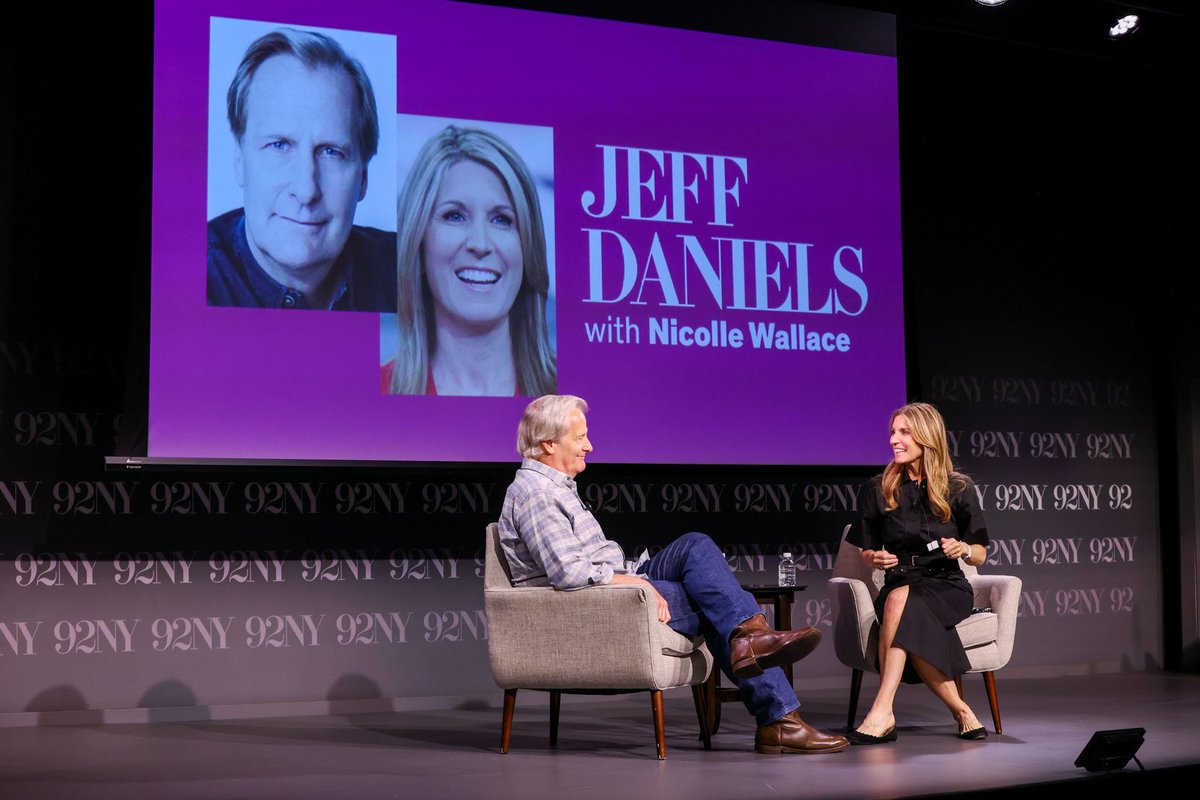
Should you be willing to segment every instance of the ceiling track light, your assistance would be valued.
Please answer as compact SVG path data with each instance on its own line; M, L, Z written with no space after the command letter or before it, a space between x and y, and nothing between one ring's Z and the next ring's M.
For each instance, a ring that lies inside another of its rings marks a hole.
M1139 16L1130 14L1118 19L1115 24L1108 29L1109 38L1115 40L1130 35L1139 29Z

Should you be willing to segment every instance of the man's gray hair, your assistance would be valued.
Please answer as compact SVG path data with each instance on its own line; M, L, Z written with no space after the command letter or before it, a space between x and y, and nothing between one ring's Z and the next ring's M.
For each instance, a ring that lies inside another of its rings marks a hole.
M572 412L577 411L585 415L588 411L588 404L582 398L572 395L544 395L530 402L523 413L518 429L517 440L517 450L524 457L537 459L546 453L541 446L541 442L558 440L567 433Z
M347 54L335 40L321 33L282 28L258 38L248 48L227 91L227 114L231 130L236 140L241 143L246 129L247 99L251 83L258 68L270 58L279 55L287 55L297 58L310 70L320 67L344 70L353 81L356 96L353 113L356 152L365 166L377 152L379 137L378 115L374 93L369 79L361 63Z

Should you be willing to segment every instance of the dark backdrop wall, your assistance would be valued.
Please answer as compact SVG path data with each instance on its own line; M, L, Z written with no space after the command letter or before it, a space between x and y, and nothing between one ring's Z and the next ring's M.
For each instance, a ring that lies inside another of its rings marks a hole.
M0 714L16 723L101 718L103 709L198 707L201 714L226 704L363 700L491 693L480 577L482 529L495 519L515 464L361 471L325 468L242 471L106 472L102 460L142 428L149 227L151 14L113 16L85 10L54 46L8 29L0 88L0 550ZM1196 264L1183 231L1195 217L1196 158L1177 111L1196 89L1173 67L1041 46L903 15L899 33L910 397L937 403L948 418L956 462L975 477L994 541L987 570L1021 575L1024 587L1012 675L1195 666L1194 353L1188 275ZM712 533L747 583L770 580L782 549L798 553L801 572L800 624L830 625L826 585L842 527L855 517L857 486L887 459L885 420L879 420L879 466L857 469L591 466L581 482L604 527L628 549L659 546L687 529ZM820 649L799 672L806 678L844 679L830 649Z

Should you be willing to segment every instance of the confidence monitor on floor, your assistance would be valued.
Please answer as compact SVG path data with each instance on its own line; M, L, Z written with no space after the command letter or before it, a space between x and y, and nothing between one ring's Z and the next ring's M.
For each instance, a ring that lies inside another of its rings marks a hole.
M1110 771L1124 768L1130 759L1134 760L1140 769L1144 769L1135 754L1144 742L1145 729L1140 727L1099 731L1094 733L1073 764L1077 767L1082 767L1088 771Z

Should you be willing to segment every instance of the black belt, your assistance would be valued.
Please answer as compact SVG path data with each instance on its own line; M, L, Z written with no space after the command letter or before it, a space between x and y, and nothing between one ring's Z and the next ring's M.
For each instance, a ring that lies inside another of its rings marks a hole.
M910 553L897 554L900 563L886 571L887 574L903 575L912 572L919 572L927 576L934 576L956 571L956 566L953 559L947 558L939 552L935 555L921 555Z
M950 560L940 552L934 555L924 555L913 553L902 553L896 554L899 561L897 566L910 567L917 567L928 566L940 561Z

